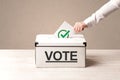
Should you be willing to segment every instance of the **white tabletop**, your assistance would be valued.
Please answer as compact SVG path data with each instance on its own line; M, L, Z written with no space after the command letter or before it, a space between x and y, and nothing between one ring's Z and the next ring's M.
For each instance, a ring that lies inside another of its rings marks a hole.
M120 50L87 50L87 67L85 68L36 68L35 65L35 54L34 50L0 50L0 80L120 80Z

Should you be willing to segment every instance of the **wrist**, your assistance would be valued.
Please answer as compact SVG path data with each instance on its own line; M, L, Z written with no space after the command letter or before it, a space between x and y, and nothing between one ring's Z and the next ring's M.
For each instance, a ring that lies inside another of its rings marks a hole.
M82 21L83 28L88 28L88 26L83 22Z

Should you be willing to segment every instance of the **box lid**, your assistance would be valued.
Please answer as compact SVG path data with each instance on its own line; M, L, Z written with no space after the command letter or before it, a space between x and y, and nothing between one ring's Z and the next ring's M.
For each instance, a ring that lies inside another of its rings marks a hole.
M35 47L46 46L86 46L86 41L83 35L81 34L72 35L70 38L57 38L52 34L40 34L36 36L35 45Z

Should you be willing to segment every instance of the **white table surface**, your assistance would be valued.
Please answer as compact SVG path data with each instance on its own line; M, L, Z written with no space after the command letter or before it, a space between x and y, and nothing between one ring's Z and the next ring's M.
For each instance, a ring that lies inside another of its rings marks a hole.
M35 65L35 56L34 58L35 53L34 50L0 50L0 80L120 80L120 50L87 50L87 67L85 68L36 68Z

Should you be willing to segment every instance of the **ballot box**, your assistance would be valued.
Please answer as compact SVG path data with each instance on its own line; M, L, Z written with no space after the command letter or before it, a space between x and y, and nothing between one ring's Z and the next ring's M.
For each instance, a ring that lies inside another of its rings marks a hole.
M86 41L83 35L73 35L69 38L56 38L54 35L50 34L40 34L36 36L35 45L35 61L36 67L57 67L55 68L60 67L58 68L67 67L71 68L78 67L76 68L85 67L86 51Z

